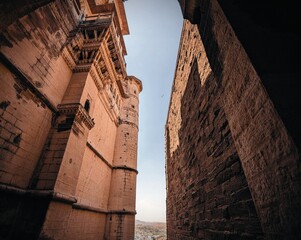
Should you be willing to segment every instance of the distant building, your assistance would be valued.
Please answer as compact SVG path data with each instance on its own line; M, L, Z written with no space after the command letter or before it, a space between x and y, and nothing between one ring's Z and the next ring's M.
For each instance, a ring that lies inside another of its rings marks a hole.
M14 1L0 3L0 197L0 239L54 239L59 240L70 239L134 239L136 182L139 92L143 89L141 81L135 77L127 75L124 57L127 53L122 35L129 33L124 7L122 0L37 0L33 1Z
M264 1L220 0L179 0L185 20L179 50L166 127L167 216L167 236L169 240L187 239L191 240L208 239L301 239L301 179L300 156L301 143L300 106L300 70L301 40L300 15L297 1L280 2L268 0Z

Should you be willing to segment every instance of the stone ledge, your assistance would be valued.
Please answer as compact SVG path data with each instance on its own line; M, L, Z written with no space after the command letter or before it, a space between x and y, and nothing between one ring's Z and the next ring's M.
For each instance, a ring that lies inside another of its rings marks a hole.
M118 122L119 125L124 124L130 125L138 129L139 129L137 124L134 123L126 120L119 119Z
M68 203L76 203L77 201L77 199L75 197L71 196L61 193L51 190L41 190L23 189L18 187L6 185L4 184L0 184L0 191L13 194L41 198L49 198L49 200Z
M68 104L60 104L58 105L58 109L60 114L71 115L75 115L75 120L80 123L82 122L87 126L89 130L93 128L95 124L93 120L89 115L82 105L79 103L72 103Z
M113 168L111 169L116 170L124 170L136 172L137 175L138 173L138 171L136 169L129 167L125 165L123 166L113 166Z
M91 151L107 165L110 169L115 170L124 170L136 172L137 175L138 173L138 171L136 169L129 167L125 165L119 166L114 166L109 163L103 156L100 152L99 152L88 142L87 141L86 145Z
M72 203L72 208L80 210L93 211L91 212L102 213L107 214L108 212L107 210L91 206L83 204L78 203L74 203L73 205Z
M105 163L108 167L112 169L112 165L103 157L101 153L100 153L88 142L87 141L86 145L93 153Z
M113 214L120 215L135 215L138 213L135 211L128 211L124 209L120 210L111 210L107 213Z
M72 203L72 208L85 211L89 211L97 213L108 214L126 215L135 215L138 213L135 211L129 211L124 209L120 210L108 210L100 208L87 205L86 204L74 203L73 205Z

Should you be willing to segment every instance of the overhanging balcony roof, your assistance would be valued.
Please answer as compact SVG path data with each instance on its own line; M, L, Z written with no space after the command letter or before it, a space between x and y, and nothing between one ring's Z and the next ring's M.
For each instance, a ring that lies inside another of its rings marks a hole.
M121 29L122 34L125 35L129 34L129 29L128 25L125 11L124 6L124 4L122 0L115 0L114 3L110 3L97 5L97 1L95 0L88 0L89 6L92 13L93 14L103 13L108 12L114 12L112 11L116 10L117 14Z
M200 18L200 0L178 0L180 4L182 10L183 16L184 18L189 20L191 23L195 24L199 22Z

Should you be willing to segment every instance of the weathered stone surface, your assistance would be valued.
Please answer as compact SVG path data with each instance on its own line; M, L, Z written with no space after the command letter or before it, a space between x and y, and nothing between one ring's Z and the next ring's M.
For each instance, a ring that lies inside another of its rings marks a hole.
M20 3L0 4L10 9L16 5L16 13L0 24L0 186L1 197L0 204L0 239L66 239L134 239L137 158L139 95L142 89L142 82L133 76L127 76L124 58L126 51L121 33L127 34L127 25L123 2L118 0L111 3L102 0L97 7L94 1L73 1L58 0L54 1L34 1L31 6L28 2ZM82 9L86 9L86 17L81 16ZM104 15L98 16L91 13L104 13L100 11L106 11Z
M176 70L174 86L175 90L172 94L166 129L168 191L167 200L167 223L169 236L174 239L254 239L263 237L267 239L300 239L301 216L297 210L301 198L300 193L299 136L291 131L299 132L300 128L292 120L293 112L297 117L300 106L293 90L292 96L277 96L282 90L276 86L272 87L267 79L280 79L287 70L291 68L291 85L295 86L297 74L291 59L284 54L283 59L279 58L272 61L261 62L258 56L263 55L262 59L271 58L271 52L254 52L251 61L247 54L260 46L254 44L253 48L245 42L240 42L237 37L247 31L252 35L260 30L257 24L246 22L249 27L242 28L245 18L239 23L239 11L248 11L256 21L257 11L251 12L257 8L243 9L245 3L204 0L199 5L201 12L200 20L195 27L200 33L202 39L197 44L202 45L207 58L201 61L203 65L209 63L211 75L202 86L203 78L192 65L193 61L200 63L198 57L187 62L179 57ZM192 46L187 50L191 55L198 56L195 46L195 40L185 34L190 24L185 23L182 38L179 56L186 50L184 46ZM264 31L270 40L275 34L275 25L269 29L266 24ZM198 220L191 219L192 212L199 212L205 220L200 224ZM196 224L211 230L198 235L194 228ZM274 62L281 65L282 60L287 61L282 69L275 71ZM203 183L191 194L184 194L197 186L196 181ZM213 195L219 201L204 205ZM231 191L226 197L220 198L220 192ZM218 121L213 116L222 116L224 122ZM231 229L225 229L227 223L234 223ZM193 204L189 202L194 198L202 199ZM296 34L299 30L288 29L288 32ZM196 91L193 82L197 82L200 87ZM227 8L232 4L237 4L238 8ZM229 158L225 155L232 150L233 155ZM280 25L279 32L284 31L284 25ZM235 219L231 219L231 214L238 214ZM221 225L216 219L225 219ZM270 78L262 72L272 73ZM179 1L185 5L191 1ZM190 179L195 171L201 171ZM223 129L226 133L215 134ZM222 204L223 208L219 209L217 204ZM207 185L206 191L200 191ZM279 99L284 99L279 106ZM271 3L273 10L276 4ZM230 20L225 17L224 10ZM217 158L219 163L211 159ZM258 39L264 37L258 34ZM282 24L287 20L280 20ZM255 220L252 224L247 222ZM194 116L199 112L199 117ZM230 23L234 25L234 31Z
M262 235L260 224L236 149L232 137L221 99L222 90L217 84L213 74L205 58L199 58L204 50L200 40L189 45L191 49L185 47L185 43L190 41L188 28L198 35L197 29L185 21L182 37L182 44L180 49L178 65L187 69L191 69L190 75L185 78L181 74L181 67L177 69L174 85L179 87L179 81L185 82L180 89L181 94L173 93L171 101L170 110L176 107L180 109L180 117L170 112L167 122L167 177L168 181L167 198L167 227L168 237L172 239L214 239L226 236L230 239L260 239ZM189 51L199 49L193 52L197 58L191 58L190 61L181 60L182 49ZM207 76L201 79L198 61L206 66ZM172 134L178 134L179 141L175 149L170 146ZM180 128L176 129L174 124L178 118L182 118ZM244 224L253 228L245 228Z
M0 122L1 126L0 137L1 141L0 156L0 175L1 183L3 183L17 187L27 188L36 165L45 140L51 125L52 112L46 107L42 101L35 97L35 96L30 90L25 88L17 77L1 64L0 67L1 74L0 78L1 84L0 93L1 99ZM32 112L35 112L36 117L32 119Z

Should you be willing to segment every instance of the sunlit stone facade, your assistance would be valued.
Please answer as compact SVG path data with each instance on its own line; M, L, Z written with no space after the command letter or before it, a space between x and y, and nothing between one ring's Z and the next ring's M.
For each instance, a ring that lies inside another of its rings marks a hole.
M107 1L82 0L78 1L62 0L49 1L37 0L18 3L1 3L0 68L0 179L1 207L0 214L1 224L0 239L53 239L57 240L70 239L134 239L137 154L139 95L142 89L142 82L135 77L127 75L124 57L127 53L122 35L129 33L123 0Z

